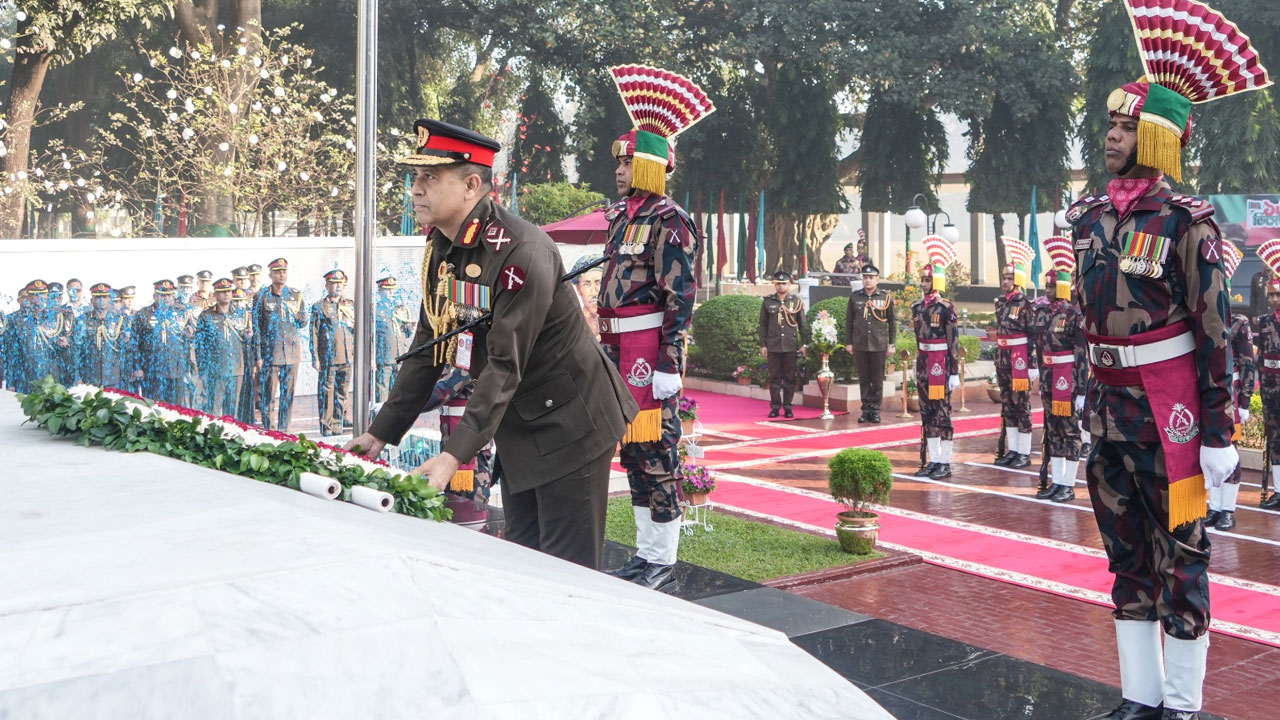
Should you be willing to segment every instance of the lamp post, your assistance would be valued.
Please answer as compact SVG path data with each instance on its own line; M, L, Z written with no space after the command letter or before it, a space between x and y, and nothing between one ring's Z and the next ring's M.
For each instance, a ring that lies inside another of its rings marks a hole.
M917 203L918 198L927 204L927 198L924 194L918 193L912 198L912 204L904 215L904 222L906 227L905 262L906 275L910 278L912 271L911 262L912 258L910 245L911 239L911 230L924 228L927 222L926 212Z

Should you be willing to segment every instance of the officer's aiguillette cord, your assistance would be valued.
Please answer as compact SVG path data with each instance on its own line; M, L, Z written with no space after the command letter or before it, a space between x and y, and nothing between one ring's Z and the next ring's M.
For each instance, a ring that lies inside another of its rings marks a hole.
M445 334L435 338L409 350L395 359L397 363L402 363L407 359L429 350L437 344L489 321L493 315L492 311L488 311L474 320L464 324ZM561 282L570 281L582 274L603 264L608 260L608 256L603 256L598 260L565 275L561 278Z

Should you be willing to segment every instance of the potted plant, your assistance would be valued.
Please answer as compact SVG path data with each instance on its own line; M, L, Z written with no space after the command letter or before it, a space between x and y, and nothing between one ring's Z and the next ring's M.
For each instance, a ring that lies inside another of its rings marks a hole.
M736 368L732 374L740 385L749 385L752 381L752 376L751 369L744 365L741 365Z
M704 466L685 462L682 466L683 477L682 484L682 491L691 506L706 505L708 495L715 490L716 484L714 472Z
M871 504L883 504L887 501L892 485L892 466L887 456L881 451L859 448L847 448L830 459L828 479L829 490L833 498L847 508L837 516L836 533L843 551L854 554L867 554L874 548L878 534L878 515L868 509Z
M907 396L907 410L910 412L919 412L919 407L918 390L916 381L914 377L908 377L906 384Z
M992 403L1000 403L1001 401L1000 390L998 382L998 378L996 374L992 374L988 379L986 389L987 395Z
M695 433L695 426L694 424L698 417L698 412L699 404L697 400L687 396L682 395L679 399L678 408L678 414L682 427L682 436L686 437L691 436Z

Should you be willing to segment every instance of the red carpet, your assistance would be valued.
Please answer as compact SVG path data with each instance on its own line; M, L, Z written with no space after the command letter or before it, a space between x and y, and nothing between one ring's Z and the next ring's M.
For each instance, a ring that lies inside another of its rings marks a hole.
M685 390L684 395L699 401L699 419L706 425L718 425L769 420L770 402L745 397L694 390ZM796 420L816 419L821 415L821 409L800 405L801 398L798 393L793 408ZM780 417L772 422L784 424L788 421ZM846 414L841 411L834 414Z
M880 539L885 542L959 561L964 567L925 558L929 562L994 579L1110 606L1090 598L1046 588L1006 574L1012 573L1109 595L1112 579L1104 559L1028 542L886 513L880 513ZM842 506L832 501L740 482L720 480L712 499L717 504L823 528L830 528ZM1280 598L1268 593L1211 582L1213 620L1243 626L1243 633L1215 626L1214 631L1280 647ZM1273 634L1268 638L1248 634L1248 628Z

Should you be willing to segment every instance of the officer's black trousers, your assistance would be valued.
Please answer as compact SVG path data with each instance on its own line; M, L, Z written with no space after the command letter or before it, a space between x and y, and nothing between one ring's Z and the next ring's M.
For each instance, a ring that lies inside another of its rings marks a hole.
M505 520L504 535L507 540L597 570L602 569L604 534L610 467L616 449L611 447L607 451L580 468L552 481L531 489L515 493L509 492L508 483L501 481L501 455L495 459L495 477L499 479Z

